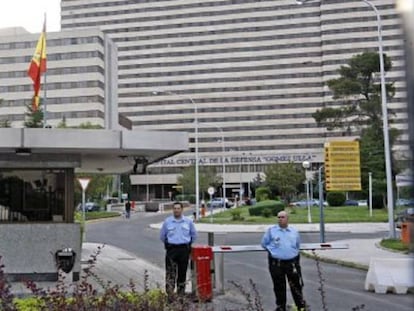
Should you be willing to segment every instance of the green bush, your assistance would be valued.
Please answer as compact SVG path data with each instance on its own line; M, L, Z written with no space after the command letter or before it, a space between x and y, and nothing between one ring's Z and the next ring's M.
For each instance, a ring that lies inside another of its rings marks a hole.
M263 216L266 218L270 218L272 215L272 210L269 208L265 208L263 211Z
M232 209L230 213L231 213L232 217L232 220L235 221L239 221L244 219L241 215L242 210L240 209Z
M279 212L283 210L284 210L285 206L283 202L272 200L267 200L265 201L259 202L255 205L253 206L248 209L250 217L251 216L264 216L264 210L268 209L271 211L271 215L275 216Z
M343 206L346 200L346 196L345 193L341 192L328 192L327 197L327 201L330 207L331 206L333 207L338 206Z
M187 201L193 204L194 204L196 200L194 199L196 198L194 194L178 194L180 195L176 195L175 199L177 200L175 201Z
M263 201L268 200L270 199L271 193L270 189L267 187L258 187L256 190L255 194L256 196L256 201L259 202Z

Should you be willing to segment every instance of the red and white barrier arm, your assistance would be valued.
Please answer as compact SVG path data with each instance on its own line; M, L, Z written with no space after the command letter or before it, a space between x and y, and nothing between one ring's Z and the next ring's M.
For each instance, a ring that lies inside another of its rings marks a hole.
M260 245L219 245L212 247L213 253L230 253L243 252L262 251L266 250ZM343 243L338 243L332 242L334 243L302 243L300 246L300 250L318 250L339 249L348 249L350 245Z

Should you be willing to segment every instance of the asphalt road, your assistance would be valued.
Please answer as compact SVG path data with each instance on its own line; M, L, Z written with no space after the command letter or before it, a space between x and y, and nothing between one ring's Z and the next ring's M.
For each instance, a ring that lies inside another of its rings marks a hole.
M314 259L302 258L302 268L305 285L304 290L305 297L312 310L332 310L337 311L354 310L411 311L414 299L413 295L395 295L391 294L381 295L365 291L364 286L366 271L343 267L335 264L320 263L319 271ZM126 250L161 267L164 267L164 253L163 246L158 238L159 231L149 228L150 223L161 222L167 214L155 214L141 213L128 220L120 218L95 222L87 224L86 240L89 242L110 244ZM275 306L271 280L267 268L267 260L265 252L251 253L226 254L224 260L225 288L234 291L234 287L229 281L235 282L251 292L249 281L251 279L260 295L264 310L273 310ZM226 234L215 235L215 244L258 244L261 238L262 233L230 233ZM386 236L385 233L367 234L326 233L326 241L355 238L369 238ZM319 235L314 233L302 233L302 243L319 242ZM197 243L207 244L208 238L206 233L201 233ZM320 279L323 279L323 294L322 296ZM290 294L287 299L291 301Z

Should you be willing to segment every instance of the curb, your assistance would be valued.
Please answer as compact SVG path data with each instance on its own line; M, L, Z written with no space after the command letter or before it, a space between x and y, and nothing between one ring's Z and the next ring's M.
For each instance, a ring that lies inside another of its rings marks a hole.
M353 262L336 259L320 256L319 255L304 251L302 251L301 254L308 258L321 261L322 262L336 264L346 267L353 268L365 271L368 271L369 267L369 266Z

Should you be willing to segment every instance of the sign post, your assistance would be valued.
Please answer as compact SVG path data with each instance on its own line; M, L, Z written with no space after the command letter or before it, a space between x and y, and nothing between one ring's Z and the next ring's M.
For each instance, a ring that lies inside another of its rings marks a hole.
M212 197L215 192L215 191L214 187L209 187L207 191L210 197L210 222L213 222L213 210Z
M78 182L80 183L82 190L82 209L83 235L83 241L87 240L86 239L86 228L85 209L85 192L91 179L89 178L78 178Z

